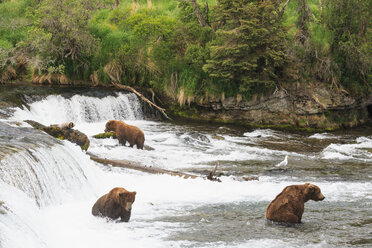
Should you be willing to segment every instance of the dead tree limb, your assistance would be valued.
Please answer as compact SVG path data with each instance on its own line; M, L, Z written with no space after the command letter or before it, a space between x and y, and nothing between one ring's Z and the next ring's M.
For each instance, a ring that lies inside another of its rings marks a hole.
M207 179L211 180L212 181L216 181L221 182L221 180L213 175L217 174L216 173L219 163L217 163L215 167L209 174L207 177Z
M163 115L165 117L169 120L173 120L165 113L165 109L158 106L154 103L149 100L140 93L133 88L129 86L118 84L114 82L112 82L112 86L113 85L118 88L126 90L132 92L138 96L144 101L150 105L151 106L153 106L160 111Z

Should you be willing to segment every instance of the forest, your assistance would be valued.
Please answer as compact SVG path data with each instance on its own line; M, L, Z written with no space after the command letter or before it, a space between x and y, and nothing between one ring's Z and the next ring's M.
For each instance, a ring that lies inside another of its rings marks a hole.
M94 85L124 84L135 88L150 89L174 99L181 105L206 101L212 98L236 97L240 99L250 99L253 95L271 93L279 89L285 89L295 84L307 84L322 83L331 88L344 90L351 94L362 95L372 91L371 69L372 65L371 0L174 0L19 0L2 0L0 4L0 84L16 81L28 81L39 84L70 84L74 82L83 82Z

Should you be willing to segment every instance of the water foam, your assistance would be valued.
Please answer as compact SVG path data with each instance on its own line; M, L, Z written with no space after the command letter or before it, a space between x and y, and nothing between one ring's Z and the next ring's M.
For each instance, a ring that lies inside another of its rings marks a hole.
M372 154L367 150L372 148L372 137L360 137L355 140L356 143L348 144L331 144L323 150L322 155L322 159L335 160L350 160L348 161L354 160L366 162L372 162Z
M128 94L119 93L115 96L107 96L100 99L95 97L80 95L75 95L70 98L66 98L59 95L52 95L47 97L43 100L36 102L30 104L29 109L25 108L21 109L17 107L12 119L19 120L31 119L46 125L71 121L78 123L88 123L114 119L127 119L131 120L138 119L143 119L144 115L142 111L141 104L136 95L132 93Z

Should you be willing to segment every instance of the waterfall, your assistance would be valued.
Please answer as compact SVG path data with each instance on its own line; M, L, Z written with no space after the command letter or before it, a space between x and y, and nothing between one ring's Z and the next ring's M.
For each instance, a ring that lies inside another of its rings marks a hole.
M35 200L38 205L43 206L53 203L60 203L63 199L63 194L70 192L83 187L87 184L87 179L81 167L81 155L77 158L75 149L68 144L64 145L57 144L51 147L46 147L42 146L34 149L30 148L5 156L0 162L0 181L12 186L24 192L29 197Z
M45 243L45 235L43 229L42 216L40 216L40 209L55 205L59 205L70 201L86 199L95 195L93 182L98 180L95 176L89 157L83 153L79 147L67 141L60 141L48 135L31 128L25 128L13 127L0 122L0 247L24 247L27 243L27 247L49 247Z
M69 192L81 192L87 184L87 177L83 170L87 164L91 163L88 156L81 152L79 147L72 144L66 141L62 142L46 134L30 128L20 128L12 127L0 122L0 182L13 187L23 192L40 206L44 206L50 204L59 204Z
M70 98L68 98L58 95L51 95L42 100L30 104L28 109L15 109L14 118L18 120L30 119L38 121L44 124L59 123L70 121L81 123L89 123L102 121L106 121L111 119L122 120L133 120L144 119L141 102L135 94L131 93L128 94L118 93L112 96L111 95L100 98L89 96L79 95L75 95Z

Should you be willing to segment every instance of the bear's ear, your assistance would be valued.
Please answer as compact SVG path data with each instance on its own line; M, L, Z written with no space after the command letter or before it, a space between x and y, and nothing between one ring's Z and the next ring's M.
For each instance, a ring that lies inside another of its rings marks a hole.
M316 186L314 184L310 184L310 182L307 186L307 191L310 193L314 193L316 190Z
M118 192L119 199L120 197L124 197L129 193L125 192L120 192L119 194Z
M134 194L132 195L136 195L136 191L131 192Z
M307 182L308 183L303 184L306 186L309 186L311 184Z
M317 187L315 185L311 184L310 184L307 186L311 189L315 189Z

